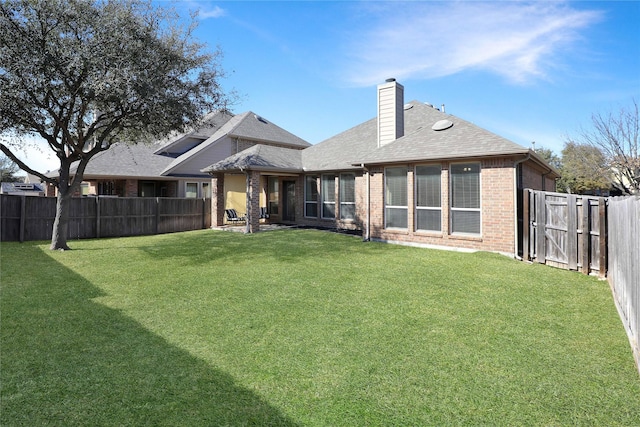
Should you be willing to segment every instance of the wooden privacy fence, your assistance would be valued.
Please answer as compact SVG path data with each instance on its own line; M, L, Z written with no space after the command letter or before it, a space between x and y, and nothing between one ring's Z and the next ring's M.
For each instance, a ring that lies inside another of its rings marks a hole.
M640 369L640 197L628 197L624 198L610 198L608 204L609 262L608 278L620 316L629 337L639 371Z
M158 234L207 228L211 226L211 206L210 199L177 198L122 198L103 196L92 197L72 198L70 206L68 239L77 239ZM0 241L18 241L51 240L56 208L56 198L7 195L0 195Z
M607 204L605 198L570 194L548 192L525 189L522 202L523 230L522 237L523 259L571 270L577 270L586 274L595 273L602 277L606 276L607 266Z

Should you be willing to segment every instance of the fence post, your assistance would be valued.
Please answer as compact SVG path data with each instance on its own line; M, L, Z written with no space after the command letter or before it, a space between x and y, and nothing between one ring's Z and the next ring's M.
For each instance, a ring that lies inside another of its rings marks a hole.
M577 270L577 260L578 256L577 251L578 232L577 227L577 196L568 193L567 198L567 237L565 249L567 253L567 262L569 270ZM584 210L584 197L583 199L582 207ZM584 234L584 226L583 228L583 236Z
M604 278L608 271L608 256L607 252L608 248L607 241L608 243L608 237L607 216L608 200L600 197L599 202L599 244L600 248L599 255L600 253L599 266L599 277Z
M21 197L21 202L20 207L21 205L20 216L20 221L19 240L21 243L24 242L25 231L26 217L26 195L22 194L24 195L19 196Z
M539 191L535 193L536 199L536 261L539 263L545 263L546 259L546 249L545 245L546 231L545 226L546 222L545 215L546 206L545 193Z
M583 236L582 249L581 272L585 274L589 274L590 268L590 262L591 256L590 252L591 230L590 217L591 219L590 210L590 199L587 197L582 197L582 217L583 225L582 230Z
M156 202L155 222L155 228L154 233L155 235L159 234L160 213L160 199L161 198L157 197L155 198Z
M524 261L529 261L529 250L530 228L530 212L529 193L529 189L524 189L523 191L522 204L523 202L522 217L522 232L523 234L522 239L522 243L523 253L522 257Z

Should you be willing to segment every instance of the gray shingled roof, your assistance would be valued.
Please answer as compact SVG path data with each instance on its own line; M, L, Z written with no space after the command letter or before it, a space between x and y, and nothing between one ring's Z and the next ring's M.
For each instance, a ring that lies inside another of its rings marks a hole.
M405 126L405 135L379 149L377 145L377 118L372 119L303 151L303 166L305 171L337 170L354 168L361 164L378 164L400 162L444 159L529 153L528 149L455 116L445 113L418 101L411 101L404 112ZM454 123L449 129L439 131L431 130L436 122L447 119Z
M215 133L217 131L234 116L230 113L225 111L217 111L208 114L203 120L203 124L196 129L185 133L173 135L165 139L159 143L155 151L157 153L168 151L172 151L186 139L193 138L205 140Z
M302 172L301 150L297 149L287 148L258 144L229 157L206 168L201 171L207 173L223 171L243 171L247 170L289 172L297 173Z
M306 141L296 136L250 111L235 116L228 121L212 135L202 143L175 159L163 172L165 175L169 173L180 164L192 157L224 137L227 136L264 142L293 147L305 148L311 145Z
M85 176L108 176L137 177L141 178L146 177L156 179L161 176L161 172L175 159L169 157L153 154L159 144L140 144L130 145L122 143L118 143L93 157L89 162L85 171ZM71 172L73 173L77 167L77 163L72 166Z

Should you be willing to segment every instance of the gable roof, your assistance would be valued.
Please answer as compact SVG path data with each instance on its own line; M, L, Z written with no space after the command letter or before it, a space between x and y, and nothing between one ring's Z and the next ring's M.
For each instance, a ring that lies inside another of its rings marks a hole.
M165 168L161 173L168 174L189 159L226 137L236 138L261 142L299 149L309 147L311 144L250 111L235 116L229 120L219 129L202 143L178 157Z
M202 170L202 172L209 173L220 171L244 171L248 170L285 172L298 173L302 172L302 150L258 144L231 156Z
M305 171L315 171L353 169L368 164L380 164L400 162L508 155L530 153L528 149L455 116L444 113L429 105L414 100L405 104L404 119L405 135L390 143L378 148L377 137L377 117L369 120L303 151L303 166ZM432 129L433 125L442 120L449 120L453 125L446 129L437 131Z
M189 147L183 147L188 141L197 140L204 141L212 135L233 117L232 113L225 111L218 111L207 114L204 119L201 126L194 130L184 133L171 136L165 139L164 143L160 143L154 152L155 154L168 153L184 153Z

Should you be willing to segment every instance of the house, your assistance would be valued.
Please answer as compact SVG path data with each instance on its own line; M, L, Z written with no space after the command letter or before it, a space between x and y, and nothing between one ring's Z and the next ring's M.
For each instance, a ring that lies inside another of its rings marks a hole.
M309 143L250 111L235 115L225 111L218 111L207 116L202 126L190 132L170 137L165 140L151 144L115 144L107 150L96 155L88 164L83 176L82 195L104 195L126 197L211 197L211 178L207 173L201 172L203 168L257 144L268 146L283 147L294 151L309 147ZM230 200L235 189L229 181ZM77 165L72 165L71 176L75 172Z
M35 196L45 196L45 188L44 184L40 183L18 182L0 182L0 194L14 195Z
M534 152L462 119L419 101L404 102L404 87L392 78L377 87L377 117L303 150L295 150L290 147L253 145L201 170L212 175L212 224L219 226L225 224L225 209L246 207L246 231L259 231L261 207L266 207L271 221L307 226L354 230L362 233L365 239L471 250L484 250L517 255L519 240L518 213L521 190L527 188L553 191L558 173Z

